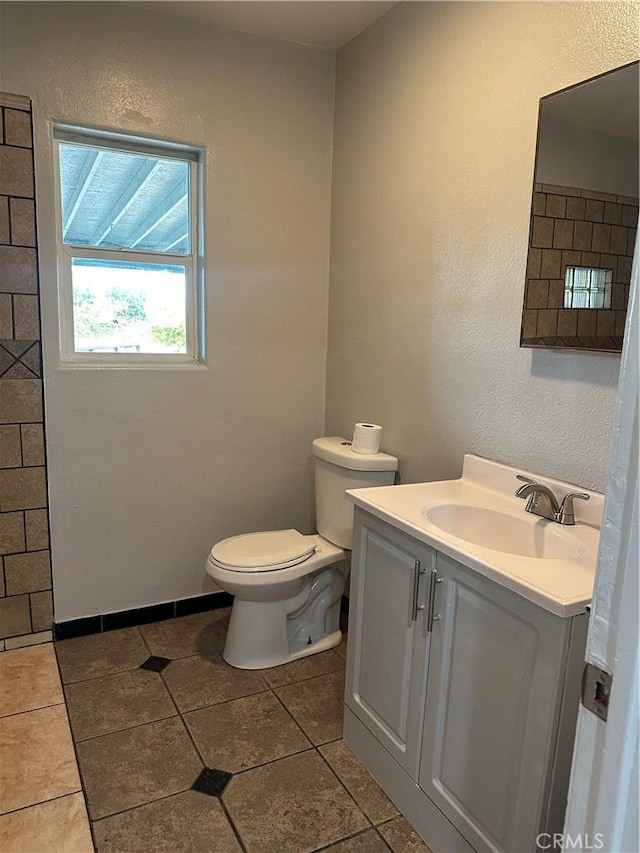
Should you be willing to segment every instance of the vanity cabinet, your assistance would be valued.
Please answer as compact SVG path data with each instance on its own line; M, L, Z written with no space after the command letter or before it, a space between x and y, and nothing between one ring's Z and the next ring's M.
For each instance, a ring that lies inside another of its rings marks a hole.
M345 740L435 853L458 851L535 851L538 833L562 831L579 695L579 681L586 637L586 614L562 619L356 507L355 517L346 695Z
M347 703L404 770L415 778L419 768L427 668L428 643L423 633L421 616L425 601L425 581L435 568L435 551L370 517L365 523L358 525L358 534L352 555L364 569L355 581L352 573L349 637L349 687Z

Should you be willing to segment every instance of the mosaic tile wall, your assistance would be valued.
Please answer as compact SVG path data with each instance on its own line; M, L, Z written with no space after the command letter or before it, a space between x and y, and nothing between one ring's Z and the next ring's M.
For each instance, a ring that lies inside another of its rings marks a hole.
M560 186L536 184L534 188L533 209L523 316L522 344L532 346L559 346L620 351L622 346L638 217L638 199ZM613 270L610 309L567 309L563 308L565 272L567 265L609 269Z
M52 624L52 591L47 502L47 484L43 416L43 391L41 364L38 272L36 241L31 106L28 98L0 93L0 489L0 650L50 639Z

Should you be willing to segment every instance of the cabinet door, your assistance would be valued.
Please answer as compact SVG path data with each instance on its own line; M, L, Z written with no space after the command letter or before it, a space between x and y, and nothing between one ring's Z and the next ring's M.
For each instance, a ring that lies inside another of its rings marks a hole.
M356 511L352 558L347 676L345 703L405 770L417 780L426 680L428 642L425 638L425 613L423 609L428 591L431 571L435 566L435 552L361 511Z
M563 620L447 558L437 554L438 583L432 639L420 777L420 786L476 850L535 851L549 789L551 760L557 728L566 652L571 620Z

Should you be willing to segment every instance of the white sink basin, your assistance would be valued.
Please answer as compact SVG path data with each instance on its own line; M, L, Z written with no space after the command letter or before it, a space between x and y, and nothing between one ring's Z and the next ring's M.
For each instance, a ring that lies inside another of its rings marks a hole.
M347 498L355 505L453 559L508 588L557 615L565 617L583 613L592 593L604 499L603 495L571 484L471 455L465 455L462 475L460 479L369 488L347 491ZM514 494L522 482L516 475L523 475L550 488L559 502L570 491L587 491L589 499L576 505L576 523L572 526L563 526L525 511L526 503Z
M444 532L479 546L519 556L546 559L568 559L576 557L585 551L578 539L553 522L526 516L521 517L479 506L449 503L423 508L423 513L429 521Z

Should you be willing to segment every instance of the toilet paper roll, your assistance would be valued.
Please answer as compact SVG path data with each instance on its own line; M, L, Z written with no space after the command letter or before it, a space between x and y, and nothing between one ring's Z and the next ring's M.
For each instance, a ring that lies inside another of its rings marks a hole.
M351 450L360 454L376 454L379 450L382 431L382 427L378 425L369 423L355 423Z

